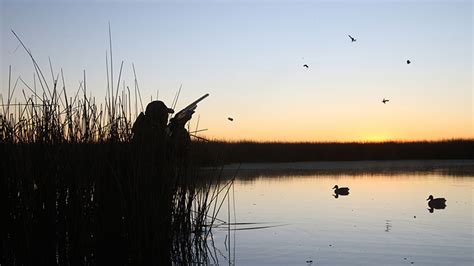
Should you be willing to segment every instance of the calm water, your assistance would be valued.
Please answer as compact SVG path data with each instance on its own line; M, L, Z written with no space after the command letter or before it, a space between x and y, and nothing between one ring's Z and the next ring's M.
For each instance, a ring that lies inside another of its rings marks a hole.
M448 162L387 162L339 163L255 164L241 165L230 193L232 199L224 203L218 218L235 223L229 227L223 223L213 230L214 249L210 248L213 257L219 264L258 265L474 265L473 205L474 185L474 161ZM446 208L429 212L426 200L430 194L447 199ZM332 187L336 185L350 187L350 195L334 198Z

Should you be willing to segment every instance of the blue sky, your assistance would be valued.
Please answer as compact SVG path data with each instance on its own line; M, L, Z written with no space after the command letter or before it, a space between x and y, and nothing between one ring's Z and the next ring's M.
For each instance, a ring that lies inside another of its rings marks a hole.
M199 107L200 127L209 128L208 136L227 139L340 141L355 140L411 139L437 139L457 137L473 137L472 52L472 1L301 1L297 2L281 1L141 1L39 2L1 0L0 8L1 24L1 92L5 96L8 83L8 66L12 65L14 79L20 74L25 81L32 82L34 69L25 52L20 49L10 30L15 30L30 49L49 78L49 56L55 72L63 67L68 91L76 91L85 68L89 91L99 99L104 98L106 87L105 55L108 48L108 22L112 28L115 80L122 60L124 64L123 78L128 86L133 87L133 73L130 64L135 63L143 100L147 102L159 92L159 98L170 104L177 89L184 84L177 109L205 93L211 94ZM392 101L386 105L380 103L384 96ZM357 38L357 42L351 43L347 33ZM234 124L226 120L227 116L234 116ZM408 66L405 62L408 58L413 62ZM302 64L309 64L309 69L302 68Z

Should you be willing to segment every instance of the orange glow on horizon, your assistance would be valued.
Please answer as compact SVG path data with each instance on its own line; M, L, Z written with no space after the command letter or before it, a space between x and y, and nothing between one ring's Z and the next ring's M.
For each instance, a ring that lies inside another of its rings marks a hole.
M372 136L365 138L341 139L271 139L259 138L261 139L253 138L227 138L218 136L204 135L199 135L199 137L214 141L218 141L235 143L242 142L271 143L383 143L394 142L398 143L421 142L432 142L455 141L474 141L474 137L461 137L439 138L435 138L431 139L427 138L408 138L404 139L398 138L391 138L380 136Z
M348 108L344 106L327 106L325 110L297 109L295 104L296 113L291 109L277 109L254 112L243 109L247 113L233 116L235 120L231 122L221 117L216 113L201 115L199 127L209 129L198 136L213 139L232 141L283 142L387 142L426 141L440 141L456 139L474 139L474 131L471 114L464 112L429 112L419 107L403 105L391 109L378 106L371 106L365 109L359 109L355 106ZM196 121L191 121L191 128L196 127Z

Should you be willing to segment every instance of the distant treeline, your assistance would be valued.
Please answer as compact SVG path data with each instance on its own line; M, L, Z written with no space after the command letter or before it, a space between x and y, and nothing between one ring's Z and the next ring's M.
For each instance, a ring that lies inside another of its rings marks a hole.
M346 161L369 160L411 160L434 159L474 159L474 139L453 139L455 140L433 141L397 142L365 143L361 142L344 143L328 142L313 143L311 142L295 143L273 142L252 142L248 141L238 142L212 141L205 143L198 143L199 147L196 147L204 164L210 164L218 161L224 163L253 162L287 162L310 161Z

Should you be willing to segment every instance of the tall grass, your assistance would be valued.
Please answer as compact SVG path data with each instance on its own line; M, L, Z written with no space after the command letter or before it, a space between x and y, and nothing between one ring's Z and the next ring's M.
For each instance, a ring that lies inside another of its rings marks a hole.
M137 104L139 92L138 83L135 79L135 90L132 94L129 88L114 88L113 83L120 84L121 66L118 80L114 81L112 70L108 76L107 95L103 104L99 104L94 97L87 95L86 73L78 88L73 94L68 95L62 71L54 74L51 67L52 81L48 81L29 50L14 33L30 57L36 72L34 85L28 84L19 78L9 84L7 95L1 97L2 105L0 121L0 180L1 184L0 201L4 225L1 231L1 264L14 265L83 265L104 264L119 265L128 264L165 265L169 264L210 263L206 238L217 215L215 207L222 199L229 186L222 187L216 180L201 180L192 156L185 163L177 165L157 155L155 151L131 142L131 126L138 112L137 106L131 107L133 93ZM21 84L23 88L21 94L25 98L18 104L12 99ZM11 81L11 69L8 76Z

